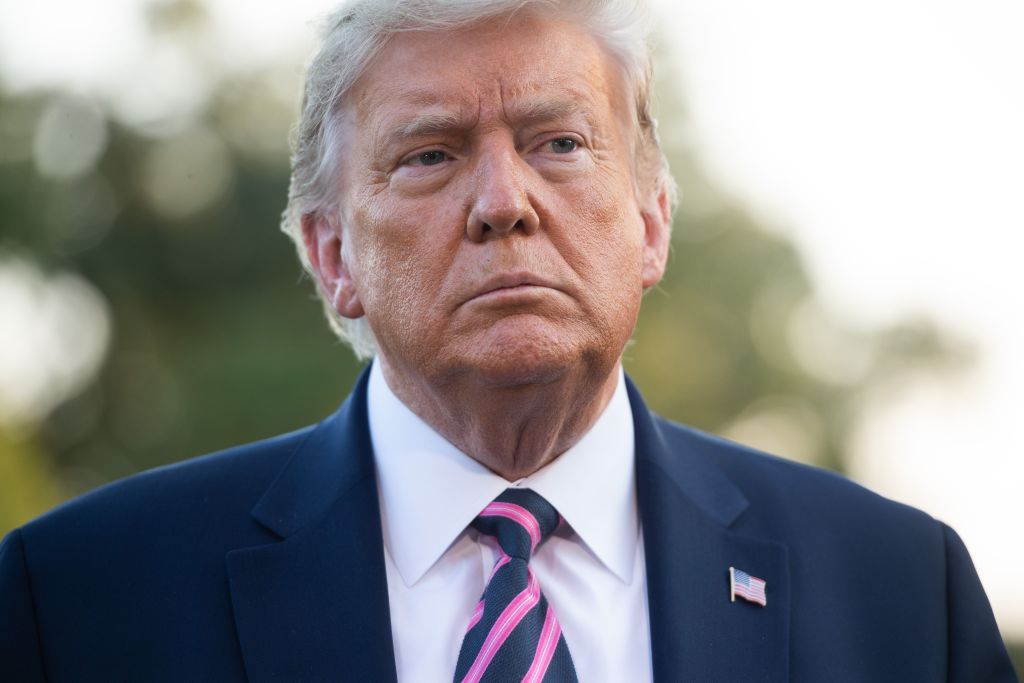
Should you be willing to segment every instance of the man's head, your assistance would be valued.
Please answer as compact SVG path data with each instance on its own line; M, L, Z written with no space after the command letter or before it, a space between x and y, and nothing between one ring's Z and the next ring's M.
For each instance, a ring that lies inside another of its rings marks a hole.
M341 11L331 21L324 47L311 65L295 144L292 185L284 224L318 283L333 322L360 355L372 351L374 336L384 360L418 371L452 372L487 367L496 382L515 382L524 372L538 380L563 363L593 355L595 361L618 357L633 328L642 291L657 282L664 268L673 187L649 115L649 62L636 8L613 2L526 2L518 1L383 2L368 0Z

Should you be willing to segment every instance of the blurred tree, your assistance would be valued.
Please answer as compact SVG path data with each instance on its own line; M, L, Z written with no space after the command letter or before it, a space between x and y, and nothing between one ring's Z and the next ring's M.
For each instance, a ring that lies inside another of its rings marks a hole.
M1020 672L1024 672L1024 642L1018 642L1016 643L1010 643L1008 646L1009 652L1014 666L1019 676Z
M60 502L62 498L57 479L52 471L47 456L29 440L15 437L9 430L0 428L0 483L0 529L2 534L16 524L45 512L48 508Z

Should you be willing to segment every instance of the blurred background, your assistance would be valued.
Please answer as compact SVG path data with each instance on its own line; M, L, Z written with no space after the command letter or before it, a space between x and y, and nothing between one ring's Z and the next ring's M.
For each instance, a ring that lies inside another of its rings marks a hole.
M1021 248L1024 243L1024 8L1016 0L843 2L722 0L656 1L659 20L657 106L664 144L682 190L669 275L648 297L626 364L654 409L664 415L794 459L838 470L888 496L918 506L958 529L971 551L1008 643L1024 643L1024 544L1019 543L1024 466L1016 425L1024 400ZM69 498L134 472L304 426L336 408L360 367L329 331L287 239L277 231L288 183L287 135L297 107L302 70L329 0L253 4L238 0L108 0L103 3L0 0L0 535Z

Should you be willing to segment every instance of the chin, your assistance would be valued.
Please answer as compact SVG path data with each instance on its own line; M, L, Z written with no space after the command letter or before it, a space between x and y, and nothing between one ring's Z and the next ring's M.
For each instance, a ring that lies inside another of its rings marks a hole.
M611 356L609 371L618 357L616 353L602 354L590 344L584 343L586 336L575 330L543 320L532 320L494 326L465 346L459 347L462 352L456 360L464 372L475 374L486 384L497 387L510 387L552 383L570 374L592 372L595 361L606 355Z

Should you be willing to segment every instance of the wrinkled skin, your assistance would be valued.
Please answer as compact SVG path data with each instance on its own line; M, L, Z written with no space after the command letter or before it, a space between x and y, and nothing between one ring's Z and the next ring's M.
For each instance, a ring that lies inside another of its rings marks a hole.
M552 17L520 16L482 23L454 33L416 32L395 35L348 95L343 106L343 165L338 184L341 216L306 215L303 225L307 249L325 295L344 317L367 316L378 342L379 358L390 386L406 404L458 447L510 481L528 475L570 447L589 428L612 395L621 353L635 326L643 291L658 282L664 271L668 242L668 198L655 188L636 188L631 102L616 66L594 39L567 21Z

